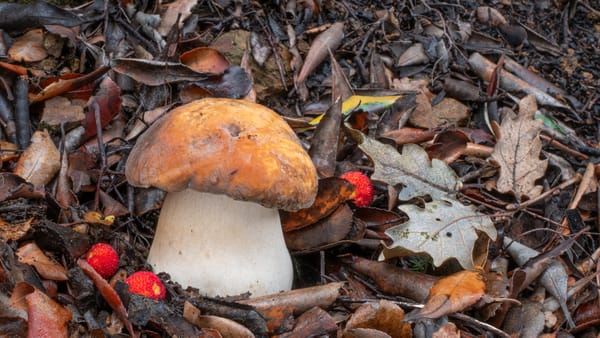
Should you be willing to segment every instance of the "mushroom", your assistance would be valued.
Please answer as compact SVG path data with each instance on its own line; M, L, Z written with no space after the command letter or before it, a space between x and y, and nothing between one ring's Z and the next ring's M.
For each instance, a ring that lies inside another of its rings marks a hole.
M203 98L175 108L148 128L138 139L127 159L125 173L129 184L139 187L154 187L167 191L147 260L155 270L169 273L171 279L182 285L198 288L201 293L210 296L236 295L249 292L254 296L270 294L291 288L293 279L292 261L284 240L278 209L293 211L312 206L317 190L317 174L314 165L291 128L277 113L262 105L242 100L219 98Z

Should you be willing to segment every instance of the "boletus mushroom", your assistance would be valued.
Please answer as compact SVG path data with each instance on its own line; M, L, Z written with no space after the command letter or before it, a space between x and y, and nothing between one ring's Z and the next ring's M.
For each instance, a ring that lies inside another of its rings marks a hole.
M148 261L157 272L166 272L183 287L191 286L199 289L201 293L210 296L236 295L249 292L254 296L269 294L292 288L293 266L284 240L278 209L293 211L312 206L317 190L317 174L314 165L291 128L277 113L262 105L242 100L219 98L204 98L175 108L148 128L137 140L127 159L125 172L129 184L139 187L154 187L167 191L160 213L154 239L150 249Z

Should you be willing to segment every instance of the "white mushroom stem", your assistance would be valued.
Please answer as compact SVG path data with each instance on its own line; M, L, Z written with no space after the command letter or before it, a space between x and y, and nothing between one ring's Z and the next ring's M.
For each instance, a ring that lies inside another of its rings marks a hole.
M266 208L256 203L233 200L227 196L200 192L188 189L181 192L168 193L162 207L154 239L149 254L148 261L153 267L155 272L166 272L183 287L191 286L199 289L200 293L209 296L231 296L249 292L254 296L264 295L290 289L293 281L293 269L291 259L284 240L278 210Z

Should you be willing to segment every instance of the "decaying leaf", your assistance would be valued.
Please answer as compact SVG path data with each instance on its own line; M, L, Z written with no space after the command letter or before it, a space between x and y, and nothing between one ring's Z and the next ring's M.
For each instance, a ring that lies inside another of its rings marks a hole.
M398 207L408 215L410 219L407 223L389 229L385 232L394 242L383 250L383 254L385 258L417 253L428 253L433 259L434 265L439 266L446 260L455 257L464 269L474 269L473 254L474 245L478 238L478 231L484 232L490 239L495 240L497 235L493 222L488 216L478 212L474 206L467 206L455 200L445 199L447 200L436 200L425 204L425 209L414 205L403 205Z
M528 95L519 102L519 116L505 116L500 127L500 137L491 156L500 166L500 176L497 183L497 190L503 193L513 192L518 200L537 197L542 191L543 187L539 185L535 185L535 181L544 175L547 167L547 160L539 160L542 145L539 135L541 129L542 121L534 119L534 115L537 110L536 98L532 95Z
M17 39L11 47L8 52L9 55L12 60L20 62L35 62L40 61L47 57L48 54L43 45L44 35L43 31L40 29L35 29L29 31Z
M474 304L482 298L485 292L486 284L480 272L468 270L464 270L443 278L434 284L430 291L430 295L428 301L423 308L406 316L406 320L413 320L419 318L429 318L434 319L449 314L461 311Z
M181 29L185 20L192 14L191 10L198 2L194 0L178 0L168 4L165 12L161 19L161 23L157 30L162 36L166 36L170 29L177 23Z
M358 308L351 317L346 324L345 331L357 328L369 328L378 330L386 333L393 337L412 337L412 330L409 323L403 322L404 312L398 305L386 300L381 300L376 303L365 303Z
M347 254L340 257L342 262L358 272L372 279L380 290L388 294L401 296L413 299L419 302L424 302L429 294L429 290L438 279L438 277L415 271L400 268L392 264L385 262L379 262Z
M47 131L36 131L32 137L30 146L24 151L19 161L14 173L36 186L46 185L56 174L60 167L60 154Z
M360 141L359 147L373 160L375 169L371 179L385 182L393 186L401 183L404 187L399 194L399 199L406 200L420 196L429 195L433 199L440 199L448 196L457 191L463 185L454 171L442 161L436 159L430 160L426 152L419 145L409 144L404 145L401 155L396 149L357 132Z
M71 312L53 300L44 293L39 290L32 287L33 291L25 296L27 305L28 321L28 337L63 337L68 336L68 323L72 318Z
M16 252L20 262L32 265L40 275L42 277L46 279L58 281L64 281L68 279L64 266L51 259L47 256L44 253L34 242L29 242L20 247Z

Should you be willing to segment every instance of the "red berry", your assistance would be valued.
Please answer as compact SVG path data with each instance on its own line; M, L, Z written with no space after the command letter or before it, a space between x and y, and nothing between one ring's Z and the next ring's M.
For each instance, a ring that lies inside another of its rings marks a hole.
M339 176L348 181L354 185L355 191L352 197L354 202L356 206L361 207L368 207L372 203L374 194L374 189L371 181L369 177L360 172L356 171L352 171Z
M138 294L155 300L164 299L166 294L166 290L164 285L160 279L153 273L149 271L139 271L134 273L124 280L129 286L130 292Z
M104 278L110 278L116 271L118 267L119 263L119 258L117 253L113 247L108 244L104 243L97 243L90 249L86 255L86 259L89 264Z

